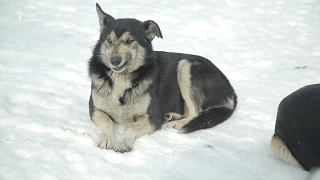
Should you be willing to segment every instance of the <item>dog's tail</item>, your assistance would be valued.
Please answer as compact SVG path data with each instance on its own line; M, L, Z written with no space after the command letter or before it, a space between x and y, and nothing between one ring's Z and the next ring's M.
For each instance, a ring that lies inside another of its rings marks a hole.
M201 113L187 124L181 129L181 132L186 133L194 132L195 131L201 129L205 129L210 128L217 125L221 123L230 117L233 113L236 108L237 103L237 99L235 96L233 100L234 101L234 105L233 108L222 106L210 108L201 112Z

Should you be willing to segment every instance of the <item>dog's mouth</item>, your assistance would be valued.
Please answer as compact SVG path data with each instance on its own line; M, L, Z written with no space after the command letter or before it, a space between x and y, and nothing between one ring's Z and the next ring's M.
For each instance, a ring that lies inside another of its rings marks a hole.
M121 65L114 67L112 67L113 71L118 72L122 72L125 68L127 64L127 62L126 62Z

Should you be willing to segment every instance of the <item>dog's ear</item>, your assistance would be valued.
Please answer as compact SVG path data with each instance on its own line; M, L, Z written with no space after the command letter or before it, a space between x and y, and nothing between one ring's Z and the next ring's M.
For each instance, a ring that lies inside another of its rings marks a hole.
M99 19L100 29L100 33L101 33L103 29L107 24L108 23L116 19L113 18L113 17L108 14L105 13L101 8L97 2L96 4L96 9Z
M158 25L158 24L151 20L150 20L143 22L141 25L142 29L144 32L146 37L151 41L155 38L156 35L159 38L163 38L162 34Z

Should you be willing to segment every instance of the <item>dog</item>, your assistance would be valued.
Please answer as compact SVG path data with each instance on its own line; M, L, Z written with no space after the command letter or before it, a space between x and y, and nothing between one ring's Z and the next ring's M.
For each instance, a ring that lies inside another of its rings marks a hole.
M306 86L294 92L283 99L279 105L278 110L274 134L271 141L271 146L276 155L285 161L295 166L302 167L308 171L316 167L320 167L320 84L315 84L313 85Z
M100 37L93 51L93 55L89 61L89 76L92 82L89 104L89 112L91 120L96 124L100 134L98 142L98 147L106 149L112 149L117 152L130 152L133 147L134 140L146 134L150 134L161 128L165 122L169 128L174 128L186 133L212 127L228 119L236 108L237 97L233 88L224 74L208 60L200 56L177 53L154 51L151 42L155 37L164 38L157 23L151 20L142 22L136 19L116 19L103 11L100 6L96 4L100 27ZM123 131L119 136L119 140L115 141L113 129L114 122L124 127Z

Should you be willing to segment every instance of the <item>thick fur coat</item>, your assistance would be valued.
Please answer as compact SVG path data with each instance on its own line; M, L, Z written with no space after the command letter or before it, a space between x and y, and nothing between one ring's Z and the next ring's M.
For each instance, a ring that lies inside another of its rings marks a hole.
M225 76L212 62L200 56L176 53L153 51L152 40L156 37L162 38L162 34L157 23L151 20L143 22L135 19L116 19L102 11L97 3L97 10L100 26L100 37L94 49L92 57L89 62L89 75L92 81L89 105L90 116L100 132L99 147L122 152L131 151L135 139L145 134L149 134L161 128L163 123L167 123L168 127L178 129L185 133L212 127L222 122L232 115L237 103L237 98L234 90ZM113 123L117 123L125 127L118 141L114 140Z

